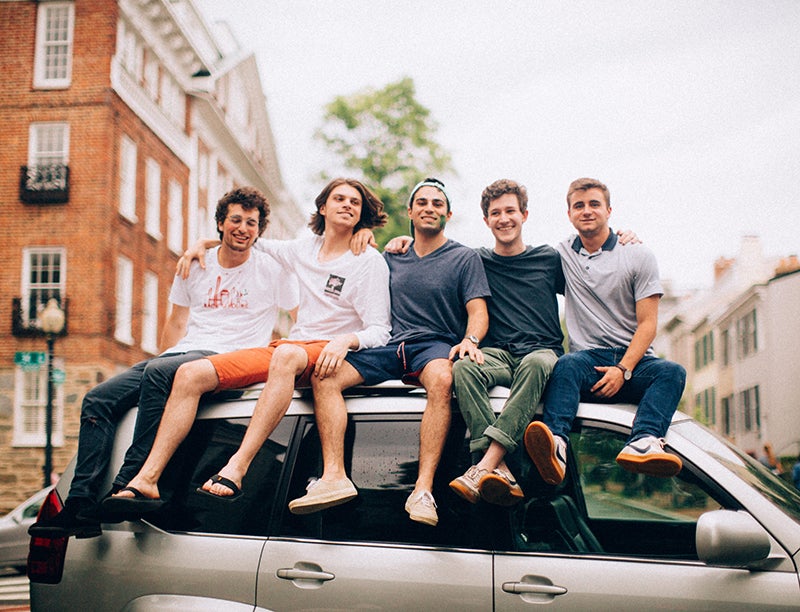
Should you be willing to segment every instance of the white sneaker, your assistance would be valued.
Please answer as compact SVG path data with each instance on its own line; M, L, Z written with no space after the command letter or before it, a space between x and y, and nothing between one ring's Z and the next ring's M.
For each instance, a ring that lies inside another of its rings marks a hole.
M308 494L289 502L288 506L291 513L300 515L314 513L338 505L345 503L355 498L358 494L354 484L347 477L333 482L316 479L311 480L307 488Z
M429 491L419 491L410 495L405 504L405 510L409 513L411 520L432 526L438 525L438 516L436 503L432 495Z
M682 462L678 457L664 450L665 441L652 435L648 435L626 445L616 458L617 463L626 470L636 473L659 477L669 477L677 475L682 468Z

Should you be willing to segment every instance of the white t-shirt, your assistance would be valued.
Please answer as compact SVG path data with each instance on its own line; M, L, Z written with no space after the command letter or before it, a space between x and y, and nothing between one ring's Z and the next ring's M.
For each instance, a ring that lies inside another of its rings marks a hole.
M251 249L247 262L232 268L223 268L218 261L218 246L205 252L206 270L201 269L197 262L193 262L188 279L175 276L169 299L174 305L190 307L186 336L165 352L185 352L191 350L208 350L220 353L246 348L266 346L271 342L279 308L288 310L297 306L297 286L293 277L286 278L281 265L267 254Z
M289 332L289 338L296 340L329 340L342 334L355 333L359 340L359 349L381 346L388 342L391 328L388 266L378 251L371 247L364 253L357 256L349 251L334 260L323 262L318 261L318 255L324 239L320 236L314 235L288 241L280 240L257 241L256 245L274 256L284 267L287 273L295 273L299 287L299 306L296 323Z

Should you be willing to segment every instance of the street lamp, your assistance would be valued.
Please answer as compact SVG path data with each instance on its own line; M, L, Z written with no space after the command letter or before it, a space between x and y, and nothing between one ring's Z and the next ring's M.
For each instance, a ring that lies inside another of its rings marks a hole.
M43 469L44 475L44 487L50 486L52 470L52 432L53 410L53 368L55 336L62 332L65 322L65 312L59 307L58 300L50 298L46 306L39 316L42 331L46 333L48 354L47 367L47 399L45 419L45 460Z

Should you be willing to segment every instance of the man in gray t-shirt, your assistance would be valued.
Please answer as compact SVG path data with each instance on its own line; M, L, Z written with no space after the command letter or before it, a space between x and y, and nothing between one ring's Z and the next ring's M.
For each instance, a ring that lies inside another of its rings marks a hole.
M651 345L657 330L658 303L663 293L654 256L647 247L639 244L619 248L617 239L609 225L611 210L609 189L596 179L578 179L571 184L567 194L568 216L579 235L557 245L566 282L566 319L571 352L559 359L552 373L545 395L543 420L530 423L524 435L525 447L546 483L559 484L565 477L568 437L580 400L639 403L629 440L616 459L622 467L633 472L666 477L676 475L683 466L678 456L665 452L663 440L684 389L686 373L680 365L655 357Z

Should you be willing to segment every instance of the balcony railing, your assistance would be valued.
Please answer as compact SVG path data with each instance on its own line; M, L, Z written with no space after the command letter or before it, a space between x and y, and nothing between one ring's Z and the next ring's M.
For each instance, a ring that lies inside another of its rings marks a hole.
M22 166L20 174L20 198L23 202L33 204L62 204L69 201L69 167L64 164L40 164L31 166Z
M24 298L17 297L12 299L12 335L16 337L43 337L47 334L41 330L40 322L36 317L38 313L28 313L28 316L24 316L22 304ZM67 328L69 299L62 297L60 305L65 314L65 324L63 329L57 336L63 336L67 335Z

